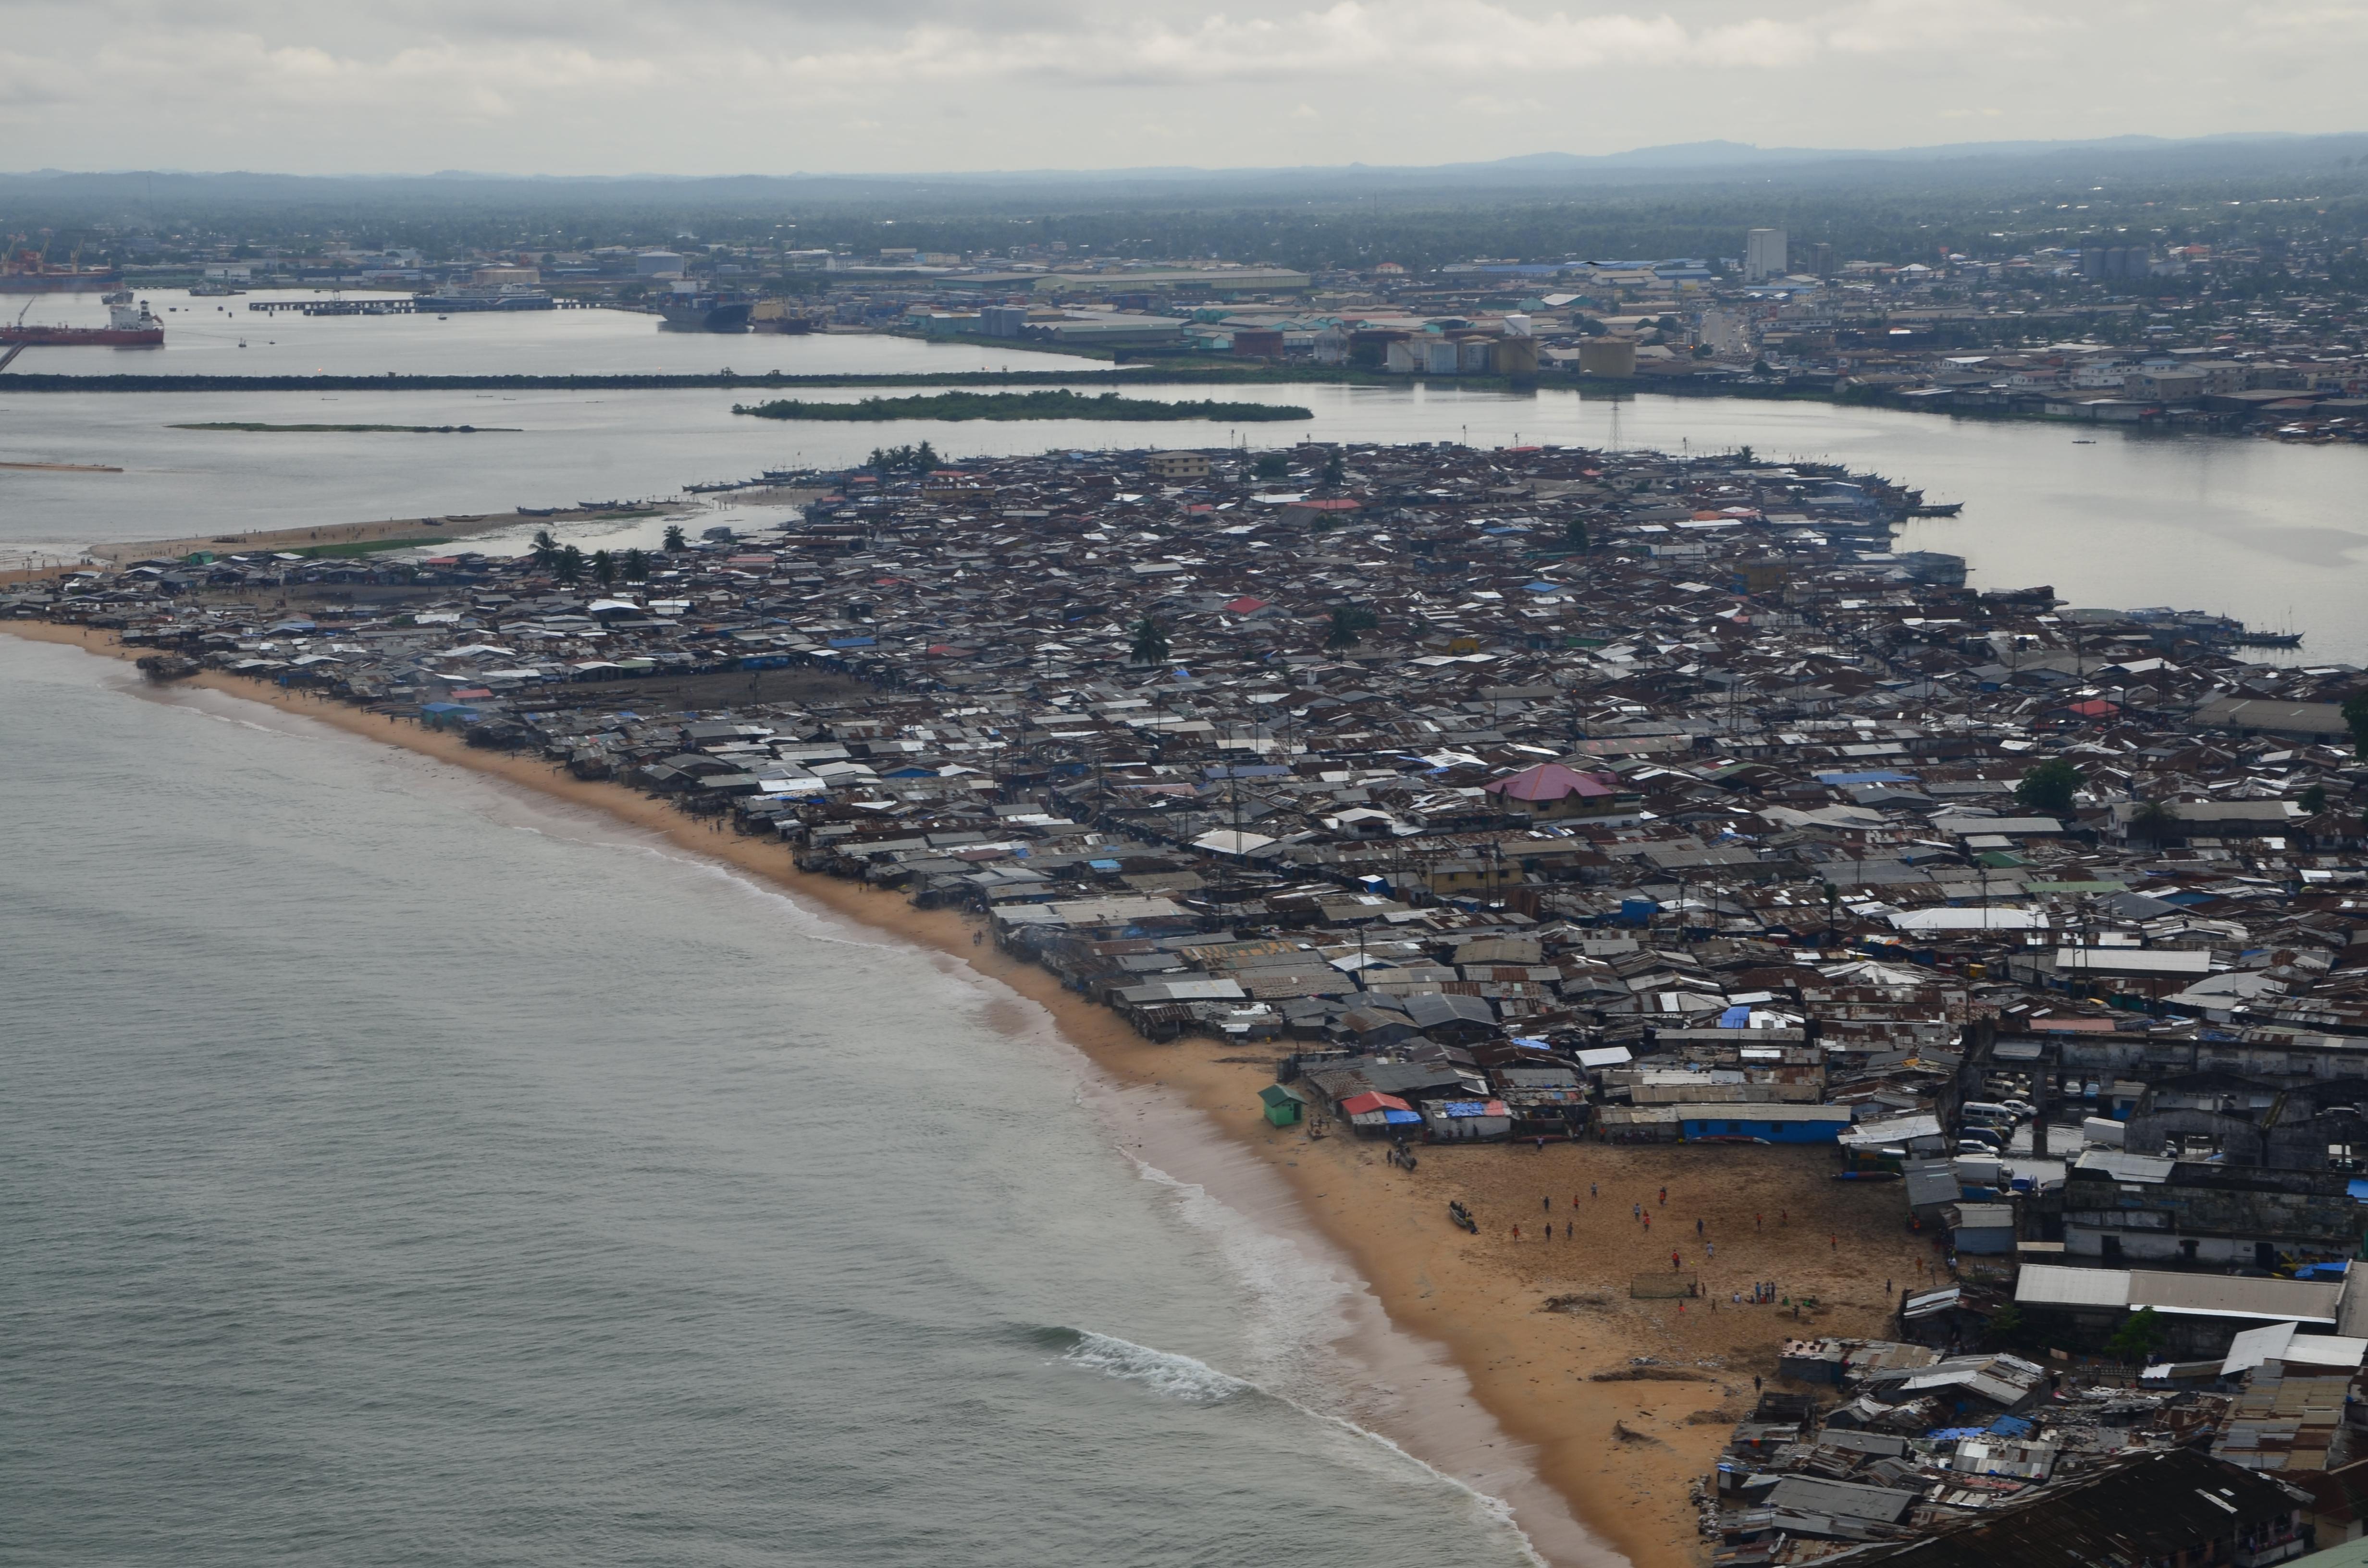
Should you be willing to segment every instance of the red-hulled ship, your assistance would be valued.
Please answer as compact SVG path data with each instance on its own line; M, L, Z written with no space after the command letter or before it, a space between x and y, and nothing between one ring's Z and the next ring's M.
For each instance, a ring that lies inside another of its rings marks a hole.
M147 347L163 345L164 325L143 302L134 306L130 291L120 291L106 296L110 324L105 327L79 327L19 322L0 326L0 345Z

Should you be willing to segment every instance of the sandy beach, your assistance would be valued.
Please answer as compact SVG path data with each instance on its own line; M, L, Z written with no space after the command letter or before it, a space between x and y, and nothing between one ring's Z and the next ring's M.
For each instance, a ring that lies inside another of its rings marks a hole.
M639 515L646 509L570 509L534 518L513 513L403 518L153 540L96 544L87 548L92 558L108 562L133 561L151 556L177 559L199 551L297 551L312 548L408 540L458 540L528 524L556 524L608 516Z
M1897 1290L1929 1279L1938 1258L1928 1238L1909 1233L1896 1189L1832 1181L1829 1153L1754 1146L1485 1145L1424 1148L1411 1174L1385 1161L1380 1144L1268 1125L1257 1096L1284 1049L1194 1039L1155 1045L1042 971L973 939L982 927L955 911L914 911L902 896L797 870L785 846L712 828L619 784L581 781L541 759L470 749L458 735L209 671L193 681L613 815L882 932L939 950L1045 1008L1063 1035L1121 1091L1152 1087L1193 1110L1284 1184L1309 1221L1353 1265L1395 1327L1439 1346L1526 1465L1595 1534L1643 1568L1706 1562L1689 1489L1704 1475L1787 1338L1813 1333L1882 1334ZM103 631L14 620L0 631L129 658ZM1631 1290L1669 1278L1700 1278L1699 1297L1658 1300ZM1764 1279L1802 1308L1741 1305L1734 1299ZM1546 1528L1532 1532L1551 1562L1592 1561ZM1451 1198L1470 1206L1481 1229L1470 1235L1446 1221ZM1411 1452L1439 1462L1423 1433L1391 1431Z

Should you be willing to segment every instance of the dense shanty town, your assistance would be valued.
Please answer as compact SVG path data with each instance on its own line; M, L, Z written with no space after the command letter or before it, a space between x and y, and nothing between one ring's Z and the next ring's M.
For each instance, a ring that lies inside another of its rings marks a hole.
M1856 260L1770 227L1741 234L1740 256L1618 260L1475 258L1417 270L1383 260L1357 271L1073 254L1060 242L987 254L678 242L671 248L518 249L438 262L415 250L324 246L308 255L230 257L247 247L201 249L125 274L197 281L200 293L295 287L364 290L305 306L322 313L372 313L372 290L408 309L524 309L590 304L648 312L685 329L770 332L886 332L1142 361L1220 360L1329 372L1562 379L1717 394L1835 398L1952 414L2251 431L2288 441L2368 437L2368 352L2351 285L2362 273L2357 251L2303 244L2167 244L2119 231L1993 256L1942 250L1907 263Z
M723 830L781 841L803 868L973 915L982 939L1033 960L1156 1041L1213 1037L1279 1058L1264 1114L1277 1129L1385 1144L1393 1159L1502 1160L1533 1140L1668 1143L1711 1167L1743 1145L1782 1144L1896 1199L1895 1223L1935 1242L1930 1274L1900 1288L1885 1338L1800 1337L1701 1487L1701 1528L1717 1562L2273 1563L2357 1537L2368 1522L2368 1289L2354 1273L2368 1199L2368 781L2362 673L2343 665L2248 662L2245 629L2196 611L2069 606L2046 588L1973 592L1957 558L1891 548L1919 494L1884 478L1755 458L1431 446L1084 453L785 476L768 529L685 527L664 551L320 560L237 552L135 562L9 591L0 612L114 630L165 678L205 668L316 691L668 799Z

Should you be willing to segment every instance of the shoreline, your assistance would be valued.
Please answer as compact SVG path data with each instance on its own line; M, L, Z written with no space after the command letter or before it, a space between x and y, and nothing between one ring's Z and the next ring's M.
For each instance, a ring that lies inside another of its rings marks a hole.
M972 938L981 927L953 910L916 911L899 894L797 869L787 845L718 830L616 783L578 780L541 758L469 748L461 736L211 670L182 682L296 713L640 827L847 920L946 958L1036 1004L1117 1098L1148 1093L1196 1131L1161 1138L1154 1158L1120 1149L1173 1179L1250 1193L1236 1208L1255 1224L1287 1216L1272 1232L1304 1243L1310 1231L1357 1282L1344 1349L1380 1373L1376 1430L1443 1474L1505 1502L1547 1562L1598 1568L1616 1553L1639 1568L1674 1568L1704 1561L1690 1495L1750 1400L1753 1374L1774 1375L1776 1346L1786 1334L1879 1332L1892 1303L1884 1269L1907 1279L1923 1239L1882 1235L1873 1191L1839 1191L1793 1149L1694 1151L1673 1146L1571 1144L1531 1153L1502 1145L1423 1149L1417 1173L1384 1165L1372 1143L1268 1126L1257 1098L1279 1056L1196 1037L1156 1046L1036 965ZM1729 1256L1689 1318L1680 1302L1626 1300L1626 1288L1681 1231L1680 1216L1713 1221ZM1822 1304L1797 1321L1769 1308L1717 1310L1719 1295L1777 1274ZM1500 1221L1529 1221L1539 1200L1566 1219L1598 1187L1584 1239L1514 1240ZM10 620L0 631L127 661L134 655L104 631ZM1658 1238L1615 1210L1631 1199L1650 1209L1656 1188L1679 1199ZM1467 1236L1440 1219L1445 1199L1458 1196L1490 1221L1484 1234ZM1633 1363L1647 1356L1663 1364L1659 1377L1636 1381ZM1828 1227L1834 1228L1831 1267L1812 1269ZM1763 1230L1753 1203L1776 1208L1782 1221Z
M433 541L457 540L522 526L547 526L622 515L654 515L666 508L653 506L647 508L564 508L540 515L507 514L452 515L438 517L409 517L204 536L135 541L93 543L85 551L97 561L113 563L147 557L184 557L196 551L226 553L273 551L302 551L359 544L420 540L424 528Z

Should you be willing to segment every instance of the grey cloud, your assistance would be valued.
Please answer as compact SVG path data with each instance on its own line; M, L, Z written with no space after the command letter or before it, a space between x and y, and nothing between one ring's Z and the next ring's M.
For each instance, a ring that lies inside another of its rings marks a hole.
M1961 139L1974 125L2009 137L2354 128L2354 84L2368 57L2368 8L2330 3L1994 0L1955 7L1919 0L1153 0L1124 6L1076 0L389 0L366 7L260 0L13 0L0 50L0 156L16 165L248 166L324 171L472 166L578 173L648 167L708 172L1172 163L1436 162L1555 149L1582 152L1712 137L1793 145L1895 145Z

